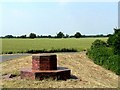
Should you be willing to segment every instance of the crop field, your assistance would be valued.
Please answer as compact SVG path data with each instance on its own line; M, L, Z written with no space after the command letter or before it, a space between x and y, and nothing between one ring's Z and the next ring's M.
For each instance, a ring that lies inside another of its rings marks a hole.
M1 86L4 88L117 88L118 86L118 75L100 66L95 64L86 56L86 52L82 51L84 52L68 53L56 53L57 55L57 60L58 66L65 67L71 69L71 75L73 75L77 78L72 78L65 80L67 81L61 80L54 80L48 79L40 81L36 80L21 79L20 76L20 72L21 68L31 68L32 64L31 66L32 61L31 58L33 57L29 56L20 58L11 60L4 62L0 63L0 64L2 67L2 79L0 85ZM11 74L16 76L10 78L8 77Z
M29 50L42 50L44 49L48 51L54 49L58 49L67 48L69 49L73 48L77 50L77 51L81 51L87 49L89 49L93 41L97 40L95 39L100 39L105 41L108 39L106 38L80 38L78 39L74 38L64 39L66 38L60 39L47 39L44 38L40 39L2 39L2 53L6 53L11 52L15 53L20 52L25 52Z

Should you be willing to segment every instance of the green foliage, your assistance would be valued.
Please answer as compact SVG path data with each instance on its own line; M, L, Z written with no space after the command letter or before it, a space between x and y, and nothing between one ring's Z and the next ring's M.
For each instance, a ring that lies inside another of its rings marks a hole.
M64 36L65 35L61 32L60 31L57 35L57 38L63 38Z
M118 65L120 62L120 56L115 54L114 52L116 49L117 53L119 52L120 48L119 49L120 45L120 42L119 44L120 40L119 38L116 38L118 34L117 34L114 36L114 35L107 40L111 40L106 42L109 42L109 44L112 43L110 44L114 46L112 47L108 47L106 43L103 41L99 40L95 40L92 44L90 49L87 53L88 55L94 62L95 63L104 67L107 69L112 71L119 75L120 75L120 69ZM112 41L111 41L114 37L114 42ZM118 48L119 50L117 50Z
M115 36L114 45L113 43L114 52L115 54L119 54L120 56L120 32L116 34Z
M34 33L30 33L29 38L36 38L36 34Z
M115 38L113 35L110 35L107 41L107 42L109 46L113 46Z
M80 38L82 36L79 32L75 32L77 33L73 36L76 38Z
M10 35L6 35L5 38L13 38L15 36Z
M119 54L120 56L120 29L114 29L114 34L110 36L109 37L107 41L107 42L109 45L110 46L114 49L114 53L117 54Z
M23 35L18 38L26 38L26 35Z
M91 48L94 48L105 47L107 46L107 43L101 40L97 39L98 40L95 40L92 44Z
M24 53L33 53L31 54L36 53L49 53L62 52L77 52L77 50L73 48L68 49L70 48L63 48L61 49L57 49L45 50L46 49L40 50L29 50Z
M119 65L120 60L120 56L118 55L112 55L111 57L110 55L104 64L104 67L115 72L116 72L116 74L120 75L120 69L118 63Z
M91 58L92 58L95 63L101 65L103 65L106 61L107 59L108 61L109 56L114 55L111 48L105 47L101 47L99 48L95 48L90 50L88 54L90 57Z
M69 38L69 35L67 34L63 37L65 38Z

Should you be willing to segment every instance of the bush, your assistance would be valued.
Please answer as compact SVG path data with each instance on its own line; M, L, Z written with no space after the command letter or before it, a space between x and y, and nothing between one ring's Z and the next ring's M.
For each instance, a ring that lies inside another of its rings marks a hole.
M120 56L116 55L112 55L114 56L110 56L106 61L104 65L104 67L112 71L116 72L116 74L120 75L120 71L119 64Z
M120 64L120 56L119 55L115 55L114 53L114 49L110 47L107 47L107 45L104 41L98 40L97 40L93 42L91 46L90 51L89 49L87 53L90 59L91 58L94 62L94 63L102 66L109 70L113 71L114 72L119 75L120 75L120 69L118 65L119 62Z
M29 50L25 52L27 53L49 53L62 52L77 52L77 50L72 48L71 49L65 48L61 48L63 49L57 49L45 50L47 49L39 50Z
M115 39L113 45L114 53L120 55L120 33L119 33L115 35Z
M114 44L115 37L112 35L110 35L107 41L107 42L109 46L113 46Z
M88 53L89 56L92 60L93 58L93 60L96 64L103 65L105 61L106 60L110 57L108 56L114 55L111 48L105 47L98 47L100 48L95 48L90 50Z
M10 51L6 54L13 54L15 52Z
M109 45L110 46L114 49L114 53L117 54L119 54L120 56L120 29L114 29L114 34L110 36L109 37L107 41L107 42Z
M92 43L91 49L103 47L106 47L107 45L107 43L101 40L98 39L96 40Z

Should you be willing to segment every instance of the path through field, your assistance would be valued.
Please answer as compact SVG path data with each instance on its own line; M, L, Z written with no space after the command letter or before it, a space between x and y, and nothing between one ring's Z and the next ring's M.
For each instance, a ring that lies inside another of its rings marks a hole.
M13 55L9 54L7 55L0 55L0 62L4 62L5 61L14 59L19 58L26 56L29 56L31 54L11 54Z
M103 68L104 67L99 66L95 64L86 56L85 52L80 52L78 53L57 53L58 59L58 66L62 66L71 69L71 74L77 77L77 79L69 79L66 81L61 81L63 80L58 81L50 80L37 81L25 80L21 80L19 75L20 71L21 68L26 67L26 68L31 66L31 56L26 57L17 59L18 60L12 60L5 62L1 63L2 65L2 71L3 75L13 73L17 73L18 75L19 76L9 79L4 78L2 81L2 86L5 87L23 88L117 88L118 86L118 76L112 72ZM11 64L12 66L9 69L9 67Z

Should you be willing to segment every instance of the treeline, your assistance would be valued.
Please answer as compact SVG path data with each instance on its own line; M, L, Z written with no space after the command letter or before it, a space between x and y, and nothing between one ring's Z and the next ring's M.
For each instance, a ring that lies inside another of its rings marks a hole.
M120 75L120 66L119 68L120 60L120 29L114 29L114 31L113 35L109 36L108 40L106 41L108 42L105 42L101 40L97 40L93 42L90 49L87 53L88 55L94 62L95 63L104 67L109 70L113 71L114 72L118 75Z
M102 35L83 35L79 32L77 32L73 35L64 34L63 32L58 32L60 33L56 33L58 34L54 36L50 35L45 35L47 36L43 35L38 35L34 33L30 33L29 36L25 35L18 36L8 35L1 37L2 38L33 38L31 39L38 38L76 38L89 37L109 37L110 35L111 34L106 35L100 34Z

